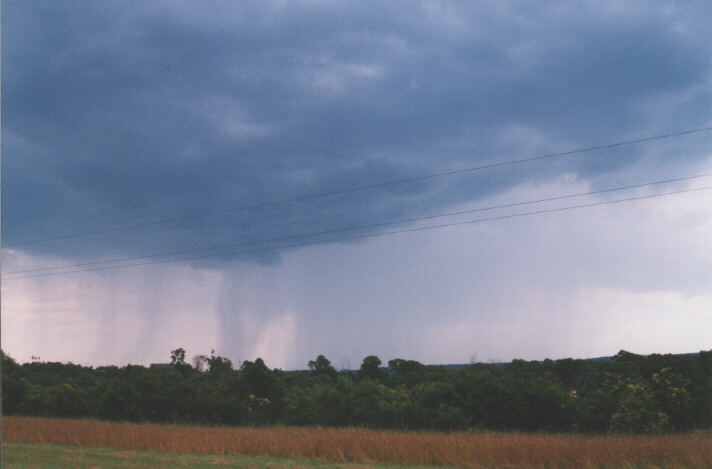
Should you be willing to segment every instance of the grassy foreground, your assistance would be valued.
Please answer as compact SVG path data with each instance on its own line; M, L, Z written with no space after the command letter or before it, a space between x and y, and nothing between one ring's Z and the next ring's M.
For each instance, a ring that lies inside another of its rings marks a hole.
M347 467L342 463L379 464L394 464L408 466L451 466L481 468L585 468L593 469L634 468L667 468L708 469L712 467L712 433L698 433L652 436L603 436L469 433L403 432L354 429L275 427L263 428L225 427L195 427L172 425L116 423L98 421L12 417L3 417L3 438L5 442L37 443L42 450L34 451L53 462L29 462L24 466L4 466L13 459L4 458L3 467L83 467L76 462L61 466L73 453L57 455L61 448L55 445L72 445L71 451L78 451L86 458L121 458L123 463L97 462L85 467L194 467L226 465L236 467L303 467L315 464L304 460L320 461L330 467ZM132 465L134 457L149 462L154 458L156 464ZM8 454L22 450L23 446L12 443L7 448ZM158 458L169 458L163 465ZM273 459L290 458L293 462Z
M19 443L13 442L2 444L3 455L2 468L11 469L41 469L45 468L60 469L109 469L170 468L179 467L201 469L229 468L254 469L325 469L329 468L344 469L364 469L368 467L383 469L404 469L404 466L384 465L365 465L361 464L324 462L264 456L246 456L175 454L150 451L137 451L30 443Z

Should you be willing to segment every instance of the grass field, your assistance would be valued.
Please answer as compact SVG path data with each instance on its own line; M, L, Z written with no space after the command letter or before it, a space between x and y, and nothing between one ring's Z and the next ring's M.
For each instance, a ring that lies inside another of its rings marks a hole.
M189 454L176 454L151 451L137 451L32 443L13 443L2 443L3 455L2 468L11 469L40 469L44 468L63 469L110 469L173 468L177 467L201 469L230 468L259 469L362 469L368 468L381 469L405 469L407 466L389 465L366 465L355 463L338 463L263 456L201 455Z
M135 458L150 458L150 450L173 455L177 462L166 461L165 467L202 467L194 464L208 464L212 467L233 464L237 467L284 467L309 465L304 460L319 461L325 463L394 464L410 466L451 466L489 468L674 468L705 469L712 467L712 433L651 436L597 436L466 433L405 432L346 429L275 427L265 428L195 427L171 425L115 423L86 420L71 420L16 417L3 417L3 439L7 442L35 443L47 448L47 458L60 451L56 445L70 445L90 458L92 454L114 458L126 451L137 451ZM228 456L265 456L298 459L299 463L230 461ZM204 462L188 460L198 455L219 455L221 463L208 458ZM78 465L43 465L39 462L35 465L6 467L86 467ZM98 462L91 467L152 467L119 465ZM9 455L23 447L10 444ZM93 453L90 448L114 448ZM132 457L123 459L124 463L134 462Z

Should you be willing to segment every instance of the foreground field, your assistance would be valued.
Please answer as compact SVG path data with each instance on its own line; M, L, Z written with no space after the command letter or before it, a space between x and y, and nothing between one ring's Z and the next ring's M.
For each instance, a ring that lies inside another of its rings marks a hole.
M2 443L3 454L2 469L40 469L44 468L61 469L126 469L187 467L193 469L235 468L250 469L405 469L405 466L389 465L368 465L349 463L337 463L264 456L201 455L189 454L177 454L148 451L137 451L100 448L88 448L73 446L32 443Z
M98 421L3 417L3 437L5 441L79 446L85 448L109 448L140 451L156 451L175 454L194 454L268 456L315 460L339 463L350 462L372 464L431 465L494 468L503 467L540 468L579 467L583 468L656 467L701 469L709 468L712 461L712 433L656 436L610 436L590 437L578 436L475 433L451 433L375 431L359 429L295 428L276 427L256 429L242 428L191 427L174 425L111 423Z

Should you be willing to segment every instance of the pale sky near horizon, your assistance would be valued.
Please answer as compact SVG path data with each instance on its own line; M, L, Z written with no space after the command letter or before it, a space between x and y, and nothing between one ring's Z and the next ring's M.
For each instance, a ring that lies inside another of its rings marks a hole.
M672 3L622 2L320 2L173 2L5 1L2 12L2 349L18 360L42 359L91 365L166 362L173 348L184 347L190 356L215 351L236 363L262 357L271 368L305 368L308 361L323 353L339 368L356 368L367 354L432 363L604 356L623 349L638 353L683 353L712 349L712 191L705 190L536 215L290 248L280 246L615 200L712 186L712 176L568 199L303 238L298 235L602 190L712 172L712 130L559 157L237 211L226 210L403 179L712 126L712 35L708 26L712 8L707 2ZM192 256L242 250L249 253L68 274L60 269L11 274L54 266L86 264L69 270L114 266L109 260L188 250ZM138 224L146 226L33 243L29 241ZM225 213L154 224L150 222L216 211ZM239 246L207 251L198 250L229 244Z

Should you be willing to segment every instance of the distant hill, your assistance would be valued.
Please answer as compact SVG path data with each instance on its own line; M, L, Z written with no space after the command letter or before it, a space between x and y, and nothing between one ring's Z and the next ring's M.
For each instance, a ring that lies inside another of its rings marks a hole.
M443 364L439 365L433 365L450 370L456 370L470 365L472 364ZM604 356L602 357L584 358L583 361L598 362L602 362L614 360L614 356ZM682 357L689 357L698 356L700 352L693 352L695 353L672 354L664 354L666 355ZM485 364L492 364L498 366L507 364L512 362L489 362ZM651 354L649 355L639 355L640 357L647 358L651 356L660 355L662 354ZM534 360L539 363L544 363L546 359L544 360ZM554 360L552 358L550 362L557 363L558 359ZM572 358L573 357L568 357L566 359Z
M449 364L423 364L428 367L436 367L454 371L472 365L472 363L453 363ZM651 356L664 356L662 355L681 357L689 357L698 356L700 352L692 352L694 353L672 354L658 354L642 355L632 354L643 358L647 358ZM613 360L615 356L602 356L598 357L584 358L580 360L591 362L605 362ZM543 363L549 360L553 363L556 363L560 360L567 359L579 360L579 358L566 357L564 358L556 359L534 360L525 360L539 363ZM505 365L511 363L511 361L507 362L474 362L477 363L499 366ZM284 373L294 373L310 371L306 369L299 369L295 370L283 370ZM358 369L340 369L339 372L348 373L354 373L358 372ZM380 368L387 371L390 370L386 365Z

